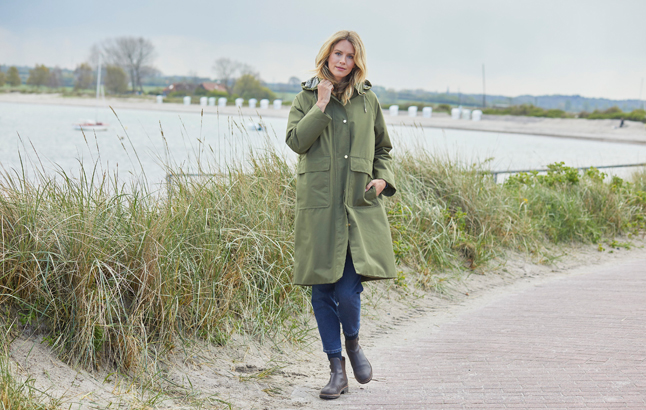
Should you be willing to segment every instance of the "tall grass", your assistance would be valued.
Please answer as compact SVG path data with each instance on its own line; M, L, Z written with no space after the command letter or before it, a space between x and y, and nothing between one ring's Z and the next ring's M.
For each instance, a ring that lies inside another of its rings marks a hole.
M87 367L113 366L124 372L145 368L183 339L195 337L223 345L236 332L261 338L279 335L293 341L303 339L309 314L308 289L291 285L295 181L292 165L274 150L270 148L249 153L245 161L231 162L226 170L205 178L186 178L177 172L166 195L152 194L145 184L124 185L116 178L81 170L80 176L38 174L33 181L17 173L5 173L0 181L0 303L10 307L13 316L39 328L64 360ZM644 186L605 180L597 174L579 175L576 181L565 178L569 169L556 170L549 180L537 175L519 176L504 185L496 184L486 170L422 152L400 155L394 160L399 195L386 201L398 263L412 268L421 286L433 286L436 272L477 268L507 249L534 251L551 242L593 242L619 234L643 230Z

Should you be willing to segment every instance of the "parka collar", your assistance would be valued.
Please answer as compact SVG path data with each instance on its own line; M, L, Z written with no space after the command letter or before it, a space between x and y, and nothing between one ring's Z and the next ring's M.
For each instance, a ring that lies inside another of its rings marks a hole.
M312 91L317 90L318 84L320 83L320 79L315 76L308 80L301 83L302 89L308 91ZM359 84L355 87L359 95L363 95L372 87L371 83L366 79L363 84Z

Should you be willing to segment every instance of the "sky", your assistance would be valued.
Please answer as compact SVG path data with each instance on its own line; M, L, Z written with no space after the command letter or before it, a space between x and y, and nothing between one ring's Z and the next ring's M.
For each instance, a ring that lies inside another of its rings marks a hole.
M481 0L443 1L373 0L282 1L110 0L0 0L0 64L32 66L36 63L71 68L88 59L91 45L106 39L122 36L142 36L151 40L157 51L155 66L166 75L197 75L215 78L212 68L215 59L227 57L253 66L266 82L286 82L292 75L304 80L310 77L314 59L322 43L335 31L345 29L358 31L366 47L368 62L368 77L373 84L396 89L421 89L445 92L482 93L482 67L484 63L487 94L515 96L526 94L540 95L559 94L618 99L639 99L642 80L646 75L646 0Z

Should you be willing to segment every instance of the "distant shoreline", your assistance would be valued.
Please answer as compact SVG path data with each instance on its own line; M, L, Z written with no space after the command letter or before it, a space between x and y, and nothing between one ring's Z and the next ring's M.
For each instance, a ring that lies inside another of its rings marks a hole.
M646 128L642 122L625 121L624 128L617 128L619 120L596 120L561 118L539 118L533 117L484 115L482 121L453 120L445 113L434 113L432 118L417 117L409 117L405 111L397 116L390 116L387 111L383 111L387 125L420 126L426 128L450 129L506 133L607 142L646 145ZM137 99L106 98L104 104L116 109L134 109L152 111L214 114L230 116L287 118L289 113L288 106L278 110L272 109L251 109L247 107L239 108L233 106L221 107L206 106L202 108L199 104L185 105L173 103L156 104L151 96L151 100ZM2 93L0 97L0 102L11 103L95 107L95 98L63 97L57 94L36 94Z

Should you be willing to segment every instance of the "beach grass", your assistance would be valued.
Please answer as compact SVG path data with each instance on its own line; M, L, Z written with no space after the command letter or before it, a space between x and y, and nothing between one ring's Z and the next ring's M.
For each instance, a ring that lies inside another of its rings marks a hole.
M263 149L249 150L244 160L227 162L227 166L215 169L202 160L196 171L205 177L187 178L179 169L168 164L170 186L161 192L154 192L145 181L122 183L115 175L83 168L73 177L60 170L55 176L44 172L5 172L0 179L0 304L9 308L7 317L39 332L65 362L91 369L112 367L125 374L155 374L156 360L191 337L215 344L226 344L234 334L244 334L257 339L298 343L307 338L310 315L309 289L291 284L296 173L289 161L269 145ZM413 282L426 289L442 290L441 273L451 271L458 275L481 270L494 258L511 249L541 256L550 244L593 243L643 232L646 201L643 172L636 174L631 183L590 170L583 174L557 163L547 175L523 174L511 177L503 184L496 184L484 164L466 164L451 157L418 150L396 155L394 165L398 195L386 201L397 264L408 269Z

